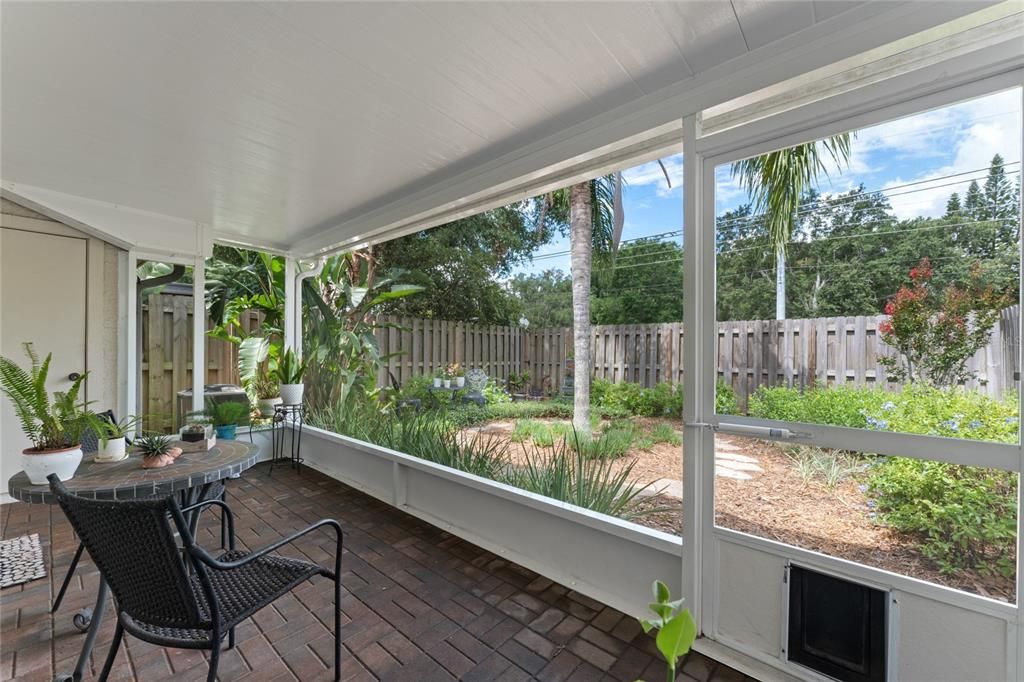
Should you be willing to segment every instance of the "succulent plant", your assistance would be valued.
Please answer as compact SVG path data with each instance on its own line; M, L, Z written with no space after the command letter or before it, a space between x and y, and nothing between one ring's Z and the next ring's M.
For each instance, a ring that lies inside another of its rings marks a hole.
M173 437L168 435L160 434L146 434L138 438L134 441L134 445L144 456L149 457L166 454L170 451L173 446Z

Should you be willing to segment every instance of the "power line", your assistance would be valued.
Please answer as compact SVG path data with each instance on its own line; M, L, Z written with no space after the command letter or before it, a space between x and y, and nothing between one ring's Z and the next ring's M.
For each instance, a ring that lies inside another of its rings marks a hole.
M841 196L835 199L824 196L816 200L808 207L802 208L796 211L797 216L813 213L821 207L832 208L859 201L876 194L882 194L888 197L899 196L932 190L978 180L985 179L987 175L974 178L967 178L956 182L938 186L926 187L915 190L893 194L885 194L896 189L902 189L962 176L982 172L987 173L991 167L986 167L912 182L869 191L860 191L850 196ZM740 222L751 222L764 219L765 213L748 216L737 217L722 221L716 221L716 228L730 225ZM1005 170L1007 166L1019 165L1019 161L1004 163L1001 167ZM1006 171L1007 176L1018 174L1019 170Z
M816 200L809 206L796 211L796 216L812 214L821 208L830 209L863 200L871 195L888 193L887 197L900 196L939 189L981 179L987 176L963 179L955 182L921 188L907 192L891 193L894 189L902 189L976 173L989 171L991 167L986 167L937 177L869 191L861 191L854 195L836 199L822 198ZM763 218L764 214L738 217L723 221L716 221L716 228L742 223L751 223ZM623 244L646 240L655 240L660 237L682 235L682 229L623 240ZM544 260L571 254L570 250L537 255L532 260ZM893 217L860 225L877 224L897 219ZM1019 174L1021 170L1011 170L1006 172L1007 177ZM1002 168L1020 164L1019 161L1003 163ZM621 257L627 259L645 254L634 254ZM786 243L800 243L796 239ZM759 247L741 247L750 249ZM926 229L937 229L941 226ZM850 237L836 237L837 238L854 238ZM814 241L822 241L829 238Z

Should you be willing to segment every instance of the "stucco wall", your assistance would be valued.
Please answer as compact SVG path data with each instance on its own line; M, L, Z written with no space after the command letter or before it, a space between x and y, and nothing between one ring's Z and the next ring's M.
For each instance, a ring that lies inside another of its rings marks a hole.
M6 219L3 224L38 232L79 236L88 240L87 298L90 302L87 314L87 367L90 372L88 394L96 409L113 409L121 415L117 409L124 397L124 388L119 377L119 335L125 334L125 320L120 318L119 289L122 278L122 250L5 198L0 198L0 219Z

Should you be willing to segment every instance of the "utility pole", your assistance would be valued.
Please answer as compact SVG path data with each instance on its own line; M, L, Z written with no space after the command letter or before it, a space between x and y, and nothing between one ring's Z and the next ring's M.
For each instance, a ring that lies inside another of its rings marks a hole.
M776 251L776 320L782 320L786 319L786 307L785 292L786 288L785 283L785 254L781 249Z

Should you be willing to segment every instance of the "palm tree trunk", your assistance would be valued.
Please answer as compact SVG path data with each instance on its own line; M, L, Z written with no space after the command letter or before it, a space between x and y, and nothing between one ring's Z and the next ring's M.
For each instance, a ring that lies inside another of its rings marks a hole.
M580 438L590 438L590 388L591 366L590 338L591 334L590 307L590 285L593 235L591 193L589 183L584 182L570 187L570 242L572 289L574 356L575 363L574 376L574 404L573 425Z

